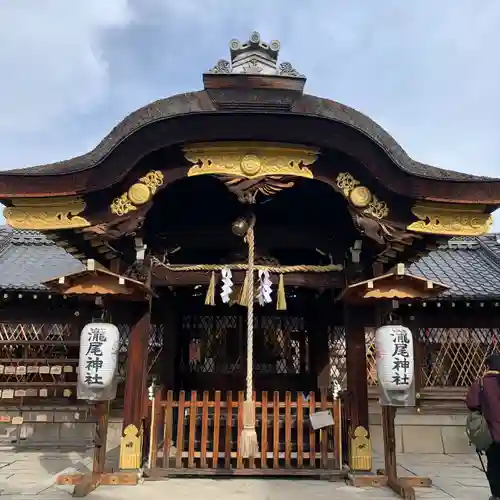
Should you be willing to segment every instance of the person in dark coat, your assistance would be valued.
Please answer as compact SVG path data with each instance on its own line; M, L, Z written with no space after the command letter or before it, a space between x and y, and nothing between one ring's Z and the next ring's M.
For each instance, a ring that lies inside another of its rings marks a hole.
M483 405L481 405L480 386L480 380L476 380L471 386L468 391L466 399L466 406L471 411L482 411L483 415L487 422L493 441L492 445L486 450L487 462L487 468L486 473L492 495L489 500L500 500L500 355L492 355L486 359L487 370L482 378L483 382Z

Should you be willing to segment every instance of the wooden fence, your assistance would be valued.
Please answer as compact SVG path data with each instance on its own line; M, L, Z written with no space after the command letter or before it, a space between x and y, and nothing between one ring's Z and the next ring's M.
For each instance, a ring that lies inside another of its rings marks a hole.
M280 400L280 392L269 393L264 391L258 395L256 405L256 429L259 442L259 455L253 459L245 460L239 452L239 444L243 421L244 392L222 394L218 391L211 393L205 391L199 396L194 390L188 395L182 390L176 399L173 391L169 391L165 401L157 394L152 405L151 433L152 431L149 475L159 475L183 471L192 474L214 474L230 470L232 474L305 474L341 471L342 462L341 415L340 401L328 399L327 394L323 392L318 399L313 391L307 394L286 392ZM333 414L334 425L317 431L312 430L309 420L310 414L320 410L328 410Z

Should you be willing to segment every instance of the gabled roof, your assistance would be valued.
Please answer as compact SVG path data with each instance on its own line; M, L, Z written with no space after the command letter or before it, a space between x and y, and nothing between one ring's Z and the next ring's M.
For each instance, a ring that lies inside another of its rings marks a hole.
M500 234L490 234L481 237L453 239L408 267L408 273L449 286L450 290L443 292L442 297L462 299L500 300ZM42 234L34 231L13 230L5 226L0 228L0 290L22 290L43 291L48 289L41 283L54 278L78 272L86 269L83 264Z
M392 271L376 277L351 284L342 292L338 299L350 303L361 303L371 299L395 299L397 300L434 298L448 290L448 286L408 272L403 263L399 263Z
M125 297L132 300L146 300L151 296L155 296L154 292L146 285L138 280L115 273L104 267L92 259L88 259L84 268L68 274L53 278L43 283L49 289L65 295L78 295L82 296L95 295L112 295Z

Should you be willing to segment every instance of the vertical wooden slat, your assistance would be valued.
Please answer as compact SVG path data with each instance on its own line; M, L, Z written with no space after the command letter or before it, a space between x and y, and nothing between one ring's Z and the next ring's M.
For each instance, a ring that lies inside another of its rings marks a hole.
M206 453L207 455L208 433L208 417L209 409L208 405L209 399L209 395L208 391L204 391L203 395L202 418L202 424L201 439L200 448L201 446L200 455L200 468L206 468L207 466Z
M327 468L328 464L328 428L324 428L320 430L320 448L321 454L320 467ZM321 391L321 397L320 406L321 410L327 410L327 391L323 389Z
M226 402L227 407L226 418L226 423L225 446L225 468L230 470L231 464L231 444L232 422L232 392L228 390Z
M195 451L196 429L197 405L196 406L197 399L197 395L196 391L191 391L190 411L189 420L188 450L188 468L194 468L194 455Z
M316 467L316 438L315 433L311 425L309 425L309 437L310 449L309 462L311 467L314 468ZM315 401L315 394L312 390L309 394L309 410L311 415L316 412Z
M159 431L163 425L164 416L164 412L161 406L163 391L159 387L154 394L154 404L151 409L152 414L151 419L151 427L150 432L152 433L151 438L151 446L150 455L151 459L150 466L152 468L157 468L158 441Z
M244 391L239 391L238 394L237 417L238 426L237 435L237 463L236 465L237 469L243 468L243 459L240 451L241 445L241 435L243 428L243 415L244 395Z
M340 398L334 399L333 410L334 430L333 428L334 436L335 464L337 469L342 469L342 427L341 406L341 402Z
M212 465L213 469L218 468L219 443L220 433L220 416L221 396L221 392L216 390L215 395L215 399L213 417L213 452Z
M267 468L267 459L268 437L268 428L267 424L268 414L268 395L267 391L263 391L261 398L261 468Z
M279 468L279 392L275 391L273 395L273 468L275 469Z
M253 391L253 400L256 404L255 409L255 417L256 430L257 428L257 408L258 406L256 397L256 393L257 392ZM250 457L249 460L249 468L253 469L254 467L255 469L255 457Z
M285 394L285 467L287 468L291 467L291 429L292 425L291 408L291 394L289 390Z
M173 434L173 391L169 390L167 393L167 397L165 411L164 432L163 455L163 463L162 467L167 469L170 465L170 453Z
M177 439L176 464L176 468L182 468L182 454L184 446L184 423L185 401L185 391L180 391L179 397L178 408L178 416L177 435Z
M303 393L299 391L297 398L297 422L296 426L297 434L297 467L302 469L303 465L303 446L304 442L303 421Z

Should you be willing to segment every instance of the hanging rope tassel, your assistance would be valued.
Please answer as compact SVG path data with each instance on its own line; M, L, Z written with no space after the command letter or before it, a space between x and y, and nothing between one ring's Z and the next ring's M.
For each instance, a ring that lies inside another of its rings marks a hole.
M286 296L285 295L284 277L282 273L280 273L279 278L277 297L276 309L279 310L286 310L287 308Z
M216 272L212 271L210 281L205 300L205 305L210 306L215 306L215 273Z
M255 248L253 223L251 224L246 235L246 239L248 246L248 266L246 279L247 285L247 296L248 300L247 305L247 362L246 385L246 396L244 404L243 421L243 428L240 441L240 453L243 458L255 458L259 451L258 440L255 425L255 403L253 400L253 330L254 308L254 270Z
M239 305L244 307L248 306L249 297L248 296L248 289L249 291L248 282L248 271L245 276L244 281L240 290L237 302Z

